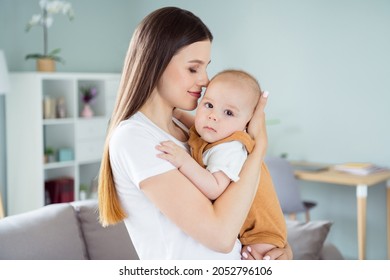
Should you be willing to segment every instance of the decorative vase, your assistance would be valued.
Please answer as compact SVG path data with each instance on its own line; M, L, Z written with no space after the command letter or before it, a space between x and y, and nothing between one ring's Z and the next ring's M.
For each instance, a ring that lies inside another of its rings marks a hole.
M37 59L36 62L37 71L42 72L53 72L56 70L56 66L55 61L49 58L43 58L41 59Z
M85 118L89 118L94 116L94 113L89 103L84 103L84 107L81 113L81 116Z
M87 193L85 190L80 190L80 200L86 200L88 198Z

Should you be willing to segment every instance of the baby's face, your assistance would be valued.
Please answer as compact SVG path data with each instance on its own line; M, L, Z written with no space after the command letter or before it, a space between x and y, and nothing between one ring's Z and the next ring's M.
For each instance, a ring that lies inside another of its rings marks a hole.
M258 97L250 88L243 83L235 80L228 79L222 76L211 81L207 88L204 96L197 107L195 122L195 127L200 136L206 141L210 143L220 140L229 136L236 131L244 131L247 125L252 116L257 103Z

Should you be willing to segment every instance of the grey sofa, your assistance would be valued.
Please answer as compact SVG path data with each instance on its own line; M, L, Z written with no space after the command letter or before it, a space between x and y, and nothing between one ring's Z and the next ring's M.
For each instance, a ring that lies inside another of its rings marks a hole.
M14 259L30 260L34 259L43 260L59 259L64 260L133 260L139 259L123 223L104 228L98 223L97 200L86 200L69 203L51 204L36 210L0 219L0 259L16 260ZM342 259L340 252L332 244L323 244L332 223L319 221L311 224L304 224L297 222L288 222L289 241L293 249L295 259Z

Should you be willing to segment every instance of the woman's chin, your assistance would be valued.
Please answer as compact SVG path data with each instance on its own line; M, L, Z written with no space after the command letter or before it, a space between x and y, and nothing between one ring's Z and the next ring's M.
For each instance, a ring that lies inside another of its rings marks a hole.
M198 104L199 103L195 103L193 104L189 104L185 106L180 107L182 108L178 107L179 108L186 111L192 111L196 109Z

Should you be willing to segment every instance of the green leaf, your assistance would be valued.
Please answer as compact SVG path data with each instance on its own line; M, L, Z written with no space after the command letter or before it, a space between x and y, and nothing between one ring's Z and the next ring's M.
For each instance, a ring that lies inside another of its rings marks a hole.
M45 57L41 54L29 54L25 56L25 58L26 60L31 59L40 59Z
M54 56L60 52L62 50L59 48L57 48L53 50L47 55L50 56Z
M48 55L38 54L29 54L25 56L26 61L27 60L30 59L45 59L45 58L54 60L55 61L65 64L65 60L61 58L62 57L55 55L58 54L60 52L60 48L58 48L51 51Z

